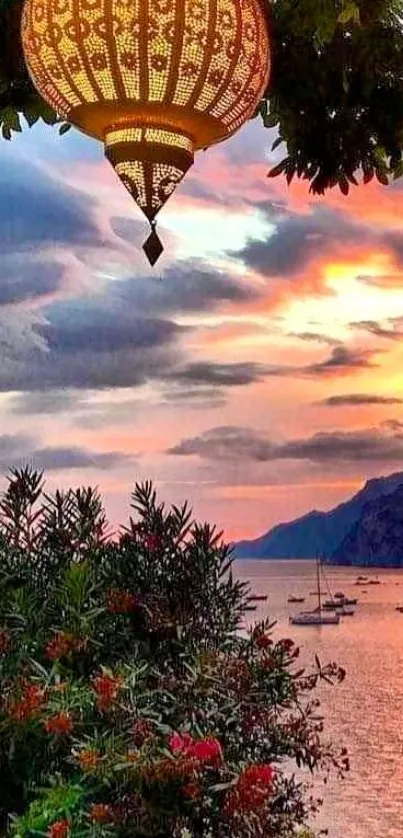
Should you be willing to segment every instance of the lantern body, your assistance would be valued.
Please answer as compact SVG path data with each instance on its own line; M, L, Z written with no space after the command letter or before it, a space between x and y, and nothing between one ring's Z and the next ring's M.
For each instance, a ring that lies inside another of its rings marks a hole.
M34 84L45 100L65 119L89 135L106 143L107 156L147 216L152 219L193 161L193 152L229 137L253 114L267 84L270 64L270 53L266 19L262 4L267 0L26 0L22 32L25 57Z

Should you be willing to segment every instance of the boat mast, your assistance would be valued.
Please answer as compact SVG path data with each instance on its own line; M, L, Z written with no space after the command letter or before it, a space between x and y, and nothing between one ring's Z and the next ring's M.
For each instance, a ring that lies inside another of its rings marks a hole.
M321 600L321 593L320 586L321 582L320 575L320 558L321 557L317 556L317 587L318 601L318 605L319 615L321 616L322 607Z

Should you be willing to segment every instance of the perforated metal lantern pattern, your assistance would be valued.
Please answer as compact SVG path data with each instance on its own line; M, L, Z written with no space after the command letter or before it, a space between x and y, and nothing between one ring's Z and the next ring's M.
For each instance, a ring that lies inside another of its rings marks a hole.
M22 35L26 60L33 82L45 100L65 119L89 135L104 142L107 156L119 176L149 220L154 222L155 217L193 162L195 151L221 141L233 134L253 113L267 84L270 64L270 49L263 0L26 0L23 17Z

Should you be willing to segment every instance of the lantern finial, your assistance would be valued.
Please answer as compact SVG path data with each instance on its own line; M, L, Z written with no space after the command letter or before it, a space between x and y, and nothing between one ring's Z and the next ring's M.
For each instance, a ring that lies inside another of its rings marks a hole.
M151 233L143 245L143 249L152 268L156 263L160 257L163 252L164 248L160 239L156 231L157 224L154 218L154 220L150 222L151 229Z

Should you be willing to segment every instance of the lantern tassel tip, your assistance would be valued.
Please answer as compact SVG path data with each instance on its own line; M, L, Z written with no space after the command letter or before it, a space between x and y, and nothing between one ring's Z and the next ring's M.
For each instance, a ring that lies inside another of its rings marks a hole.
M143 245L143 249L152 268L156 263L160 257L164 250L164 248L156 230L156 221L152 220L150 223L151 228L151 232L149 236Z

